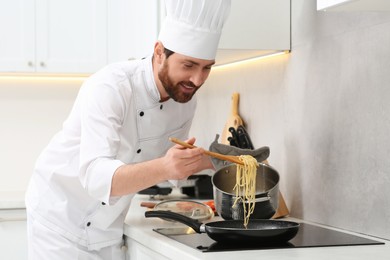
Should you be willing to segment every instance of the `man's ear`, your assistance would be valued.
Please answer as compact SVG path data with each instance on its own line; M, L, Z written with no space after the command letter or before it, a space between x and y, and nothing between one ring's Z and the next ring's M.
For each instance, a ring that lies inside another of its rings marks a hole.
M163 44L159 41L158 40L155 44L154 49L154 57L157 63L161 64L163 62L164 58L164 48Z

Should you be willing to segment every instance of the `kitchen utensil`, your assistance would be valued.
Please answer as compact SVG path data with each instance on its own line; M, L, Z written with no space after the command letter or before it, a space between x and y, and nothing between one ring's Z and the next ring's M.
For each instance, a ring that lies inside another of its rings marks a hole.
M232 135L227 138L229 142L230 146L240 147L239 146L237 133L234 127L229 127L229 129L228 129L231 134Z
M234 92L231 97L232 101L231 106L231 111L229 116L226 122L222 132L221 135L221 139L220 143L224 144L228 144L230 143L228 139L230 137L232 137L231 133L229 130L230 127L232 127L236 130L237 129L239 125L243 125L244 124L242 119L239 115L238 113L239 97L239 93L235 92Z
M225 155L213 152L206 150L204 150L204 153L210 156L217 158L221 160L229 161L235 163L243 165L243 162L240 161L238 156ZM171 137L170 140L171 141L184 147L192 149L192 148L196 148L196 146L189 144L176 138Z
M239 148L245 149L249 149L253 150L254 148L254 147L248 133L243 125L239 125L241 126L238 126L237 130L236 130L238 142Z
M215 206L216 210L221 217L226 220L244 220L244 215L243 204L240 203L232 207L236 199L236 195L234 189L236 182L236 165L231 164L219 170L212 176L212 180L214 195ZM257 168L256 179L256 199L254 212L251 214L250 219L269 219L275 214L279 201L279 180L280 178L278 172L273 168L263 163L259 163L259 167Z
M294 237L298 232L300 224L295 222L278 220L250 220L246 229L243 225L243 221L239 220L217 221L204 224L198 221L176 213L167 211L148 211L144 213L146 218L159 217L157 218L171 219L182 223L194 229L198 233L206 233L209 237L218 242L227 243L248 243L252 242L259 243L285 243Z
M140 206L149 208L155 211L159 210L168 211L174 212L188 217L194 219L201 221L208 220L214 216L214 212L211 207L203 203L191 200L168 200L157 203L149 202L141 202Z

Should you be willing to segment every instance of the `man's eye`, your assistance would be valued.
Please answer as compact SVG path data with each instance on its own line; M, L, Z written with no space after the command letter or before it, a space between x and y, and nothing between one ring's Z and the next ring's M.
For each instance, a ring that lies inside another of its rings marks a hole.
M185 64L183 65L187 68L189 68L193 67L193 64Z

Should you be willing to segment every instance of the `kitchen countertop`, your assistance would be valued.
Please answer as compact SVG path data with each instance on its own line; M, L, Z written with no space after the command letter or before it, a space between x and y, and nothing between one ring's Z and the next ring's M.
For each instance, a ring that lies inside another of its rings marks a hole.
M124 231L126 236L144 246L150 250L169 259L210 259L223 258L224 260L253 259L263 257L268 260L277 259L322 260L335 259L349 259L353 260L364 259L373 259L378 260L385 259L389 259L390 253L390 245L389 241L325 226L292 218L288 218L288 220L315 225L379 241L386 243L385 245L344 246L303 248L281 249L256 250L203 253L200 251L189 247L153 231L153 228L180 227L186 227L185 225L154 218L148 219L144 217L145 208L139 206L141 202L150 200L149 196L145 195L136 195L133 200L125 221L125 226Z

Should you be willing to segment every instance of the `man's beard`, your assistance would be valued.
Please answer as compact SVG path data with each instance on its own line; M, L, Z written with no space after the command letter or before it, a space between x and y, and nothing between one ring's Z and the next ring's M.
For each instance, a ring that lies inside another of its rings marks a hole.
M161 69L158 74L159 78L160 82L161 80L162 85L169 96L171 98L177 102L181 103L185 103L191 100L193 96L200 87L201 86L195 86L192 82L188 81L182 81L175 84L169 76L168 72L169 68L167 61L165 60L163 65ZM181 90L182 86L179 85L183 84L195 88L191 93L186 93L182 91Z

